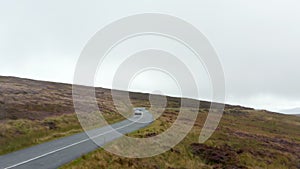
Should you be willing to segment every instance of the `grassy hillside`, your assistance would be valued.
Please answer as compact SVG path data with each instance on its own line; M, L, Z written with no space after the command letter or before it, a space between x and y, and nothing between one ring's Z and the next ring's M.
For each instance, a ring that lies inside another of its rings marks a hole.
M26 147L47 141L77 133L83 131L74 112L72 97L72 86L68 84L46 82L10 77L0 77L0 154L4 154L10 152ZM102 89L97 89L97 96L102 95L98 98L98 102L101 106L105 117L110 124L121 120L124 116L117 114L112 102L110 94L110 90Z
M152 158L140 159L131 159L118 157L101 149L91 153L62 167L67 169L76 168L146 168L187 169L192 168L196 169L203 168L270 168L295 169L300 168L300 118L272 113L264 111L246 110L243 108L227 108L218 128L211 138L204 144L198 144L198 139L201 128L207 115L206 109L202 109L197 119L196 125L187 137L178 145L167 152L158 156ZM158 134L168 127L175 119L178 109L170 109L165 112L161 118L150 126L140 131L130 134L130 136L137 137L147 137Z
M200 109L196 124L193 129L185 139L178 145L167 152L158 156L152 158L138 159L131 159L119 157L100 149L90 153L62 167L63 168L174 168L231 168L300 168L300 117L294 116L283 115L265 111L259 111L248 108L237 106L226 105L225 112L218 128L211 138L204 144L198 144L198 140L199 134L207 115L210 103L206 102L201 102ZM75 116L71 98L71 85L36 81L9 77L0 77L0 153L5 153L56 138L75 133L82 130ZM159 134L168 128L175 120L179 111L180 99L168 97L168 105L166 111L153 124L146 128L128 135L134 137L149 137ZM122 119L121 115L117 114L112 102L109 90L98 88L96 92L98 104L101 106L106 117L111 123ZM137 106L149 107L148 94L131 93L131 98L134 105Z

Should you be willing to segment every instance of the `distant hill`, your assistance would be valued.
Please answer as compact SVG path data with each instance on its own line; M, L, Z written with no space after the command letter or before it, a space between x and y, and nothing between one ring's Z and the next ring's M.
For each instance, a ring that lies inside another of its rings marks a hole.
M0 76L0 120L5 118L10 119L44 119L45 117L54 116L65 114L69 114L74 113L74 110L72 98L72 85L68 84L51 82L34 80L22 78ZM116 110L113 103L110 89L100 88L96 88L96 96L98 103L101 107L103 112L116 112ZM136 103L141 102L145 103L149 98L149 94L143 93L135 93L131 92L130 95L131 100ZM168 101L173 105L180 106L180 99L172 97L167 97ZM201 108L209 109L210 103L205 101L201 101ZM227 108L246 108L239 106L226 105ZM148 107L150 102L147 102ZM247 108L247 109L252 110L251 108ZM123 93L120 90L119 93Z
M281 110L280 112L287 114L291 114L300 115L300 109L298 106L297 108L289 109Z

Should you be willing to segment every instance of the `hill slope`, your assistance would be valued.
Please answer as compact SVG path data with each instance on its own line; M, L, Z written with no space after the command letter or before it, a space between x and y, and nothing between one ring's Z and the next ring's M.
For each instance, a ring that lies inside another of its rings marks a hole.
M264 111L258 111L253 109L236 106L226 105L225 112L218 128L212 137L204 144L197 144L198 140L199 134L207 115L210 103L206 102L201 102L200 109L196 124L188 136L178 145L165 153L152 158L140 159L129 159L116 156L106 152L102 148L85 156L61 168L296 168L300 168L300 117L290 116ZM56 138L61 137L82 131L74 112L72 100L72 86L68 84L64 84L38 81L11 77L0 77L0 154L9 152L35 144ZM129 135L133 137L150 137L158 134L166 130L175 120L179 111L180 99L168 97L168 106L164 113L150 126L138 132ZM119 120L123 117L116 113L110 94L110 90L99 88L96 91L97 100L109 122L114 122ZM137 106L149 107L148 94L132 93L130 95L134 105Z

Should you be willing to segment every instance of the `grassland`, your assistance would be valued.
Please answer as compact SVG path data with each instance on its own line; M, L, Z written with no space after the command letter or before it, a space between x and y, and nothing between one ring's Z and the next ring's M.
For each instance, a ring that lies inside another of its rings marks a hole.
M227 108L218 128L211 138L204 144L198 144L198 138L205 119L207 115L206 109L202 109L197 119L195 126L185 139L179 144L169 151L155 157L142 159L131 159L116 156L101 149L85 155L69 164L62 167L63 169L86 168L133 168L131 169L146 168L179 169L220 168L263 168L296 169L300 167L300 134L299 130L300 124L300 118L261 111L251 110L245 110L242 108ZM156 121L150 126L137 132L128 134L133 137L148 137L158 134L167 128L176 118L177 109L169 109Z
M199 134L207 115L211 103L205 102L201 102L200 110L195 125L192 130L182 142L168 151L162 154L151 158L139 159L130 159L117 156L100 149L90 153L62 167L63 168L133 168L151 168L174 169L184 168L188 169L211 168L264 168L295 169L300 168L300 117L284 115L261 110L257 110L236 106L226 105L224 114L220 123L217 129L211 138L204 144L199 144L198 141ZM72 101L72 85L55 83L35 81L10 77L0 77L0 154L4 154L10 152L54 139L80 132L82 130L74 112ZM168 101L167 108L161 116L152 124L146 128L133 133L127 134L132 137L150 137L158 134L170 127L175 120L179 111L180 103L180 99L168 97ZM110 90L98 88L96 91L96 95L99 106L107 120L111 123L121 120L123 117L117 113L112 101ZM151 107L148 99L149 95L138 93L130 93L131 102L137 107Z
M10 77L0 77L0 154L4 154L27 147L62 137L74 134L82 131L82 129L75 113L72 100L72 86L67 84L46 82ZM119 114L117 114L112 102L109 90L104 89L100 89L96 91L97 96L101 95L98 100L99 105L101 105L103 114L105 118L110 124L125 119Z
M8 120L0 123L0 155L15 151L24 148L28 147L48 141L71 135L77 133L82 132L83 130L75 114L68 114L64 115L49 117L42 120L30 120L26 119ZM113 114L106 114L105 119L110 123L114 123L122 120L123 118L122 116L118 116Z

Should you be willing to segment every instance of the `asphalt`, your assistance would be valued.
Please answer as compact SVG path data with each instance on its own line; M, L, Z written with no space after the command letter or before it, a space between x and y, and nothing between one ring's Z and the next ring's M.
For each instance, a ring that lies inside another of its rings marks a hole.
M140 129L145 127L152 123L153 119L153 115L146 110L144 110L142 116L134 116L128 119L114 124L110 126L107 126L88 131L88 134L84 132L52 141L41 144L28 148L0 156L0 169L8 169L12 168L17 169L52 169L57 168L65 164L86 154L99 148L107 143L112 141L118 138L122 137L122 134L126 134ZM97 141L98 145L94 143L94 142L91 138Z

